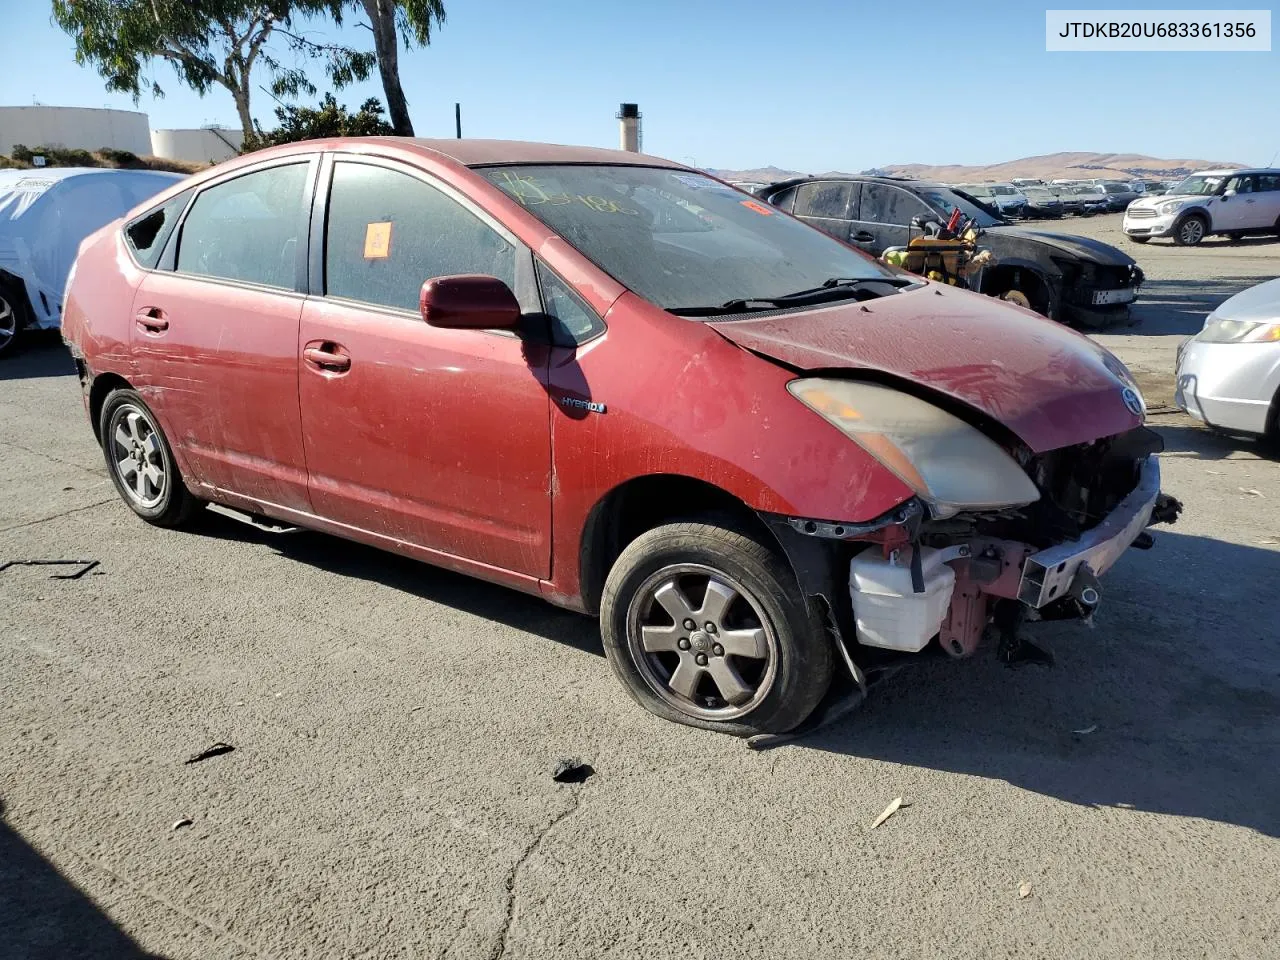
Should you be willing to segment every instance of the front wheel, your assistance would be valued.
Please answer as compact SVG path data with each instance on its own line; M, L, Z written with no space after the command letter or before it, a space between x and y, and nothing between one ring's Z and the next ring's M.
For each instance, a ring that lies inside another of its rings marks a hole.
M100 437L109 474L120 496L135 514L150 523L165 527L178 527L188 520L198 503L187 489L179 472L169 444L153 414L135 390L119 388L106 398L100 416Z
M17 338L21 311L15 299L7 289L0 287L0 356L11 349Z
M794 576L773 549L752 536L706 522L666 524L643 534L624 549L607 577L601 607L601 629L606 655L614 671L633 698L652 713L672 721L741 736L790 731L806 719L826 693L832 674L832 650L822 623L801 594Z
M1177 228L1174 235L1175 244L1183 246L1193 246L1198 244L1203 240L1207 233L1208 224L1204 217L1193 215L1185 219Z

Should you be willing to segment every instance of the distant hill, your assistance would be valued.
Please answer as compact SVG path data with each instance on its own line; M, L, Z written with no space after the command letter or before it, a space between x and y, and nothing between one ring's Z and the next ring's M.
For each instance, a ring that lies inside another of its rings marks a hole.
M1247 165L1235 162L1188 159L1163 159L1137 154L1064 152L986 165L964 165L892 164L866 170L863 174L903 176L946 182L1004 181L1014 178L1038 178L1042 179L1112 177L1123 179L1134 177L1169 179L1183 176L1201 169L1242 167ZM770 166L752 170L711 170L716 176L730 180L772 182L806 174ZM819 175L834 175L838 171L828 171Z

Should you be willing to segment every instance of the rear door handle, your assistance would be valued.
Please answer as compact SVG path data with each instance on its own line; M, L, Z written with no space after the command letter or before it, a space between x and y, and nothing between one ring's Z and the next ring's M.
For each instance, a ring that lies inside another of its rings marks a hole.
M303 356L306 361L321 369L338 372L343 372L349 369L351 365L351 358L345 354L340 352L342 348L338 344L326 343L319 346L306 346L303 351Z
M873 242L875 238L869 231L859 231L853 235L853 240L857 242Z
M156 333L166 331L169 327L169 322L162 309L155 307L145 307L136 314L135 319L138 325L147 331Z

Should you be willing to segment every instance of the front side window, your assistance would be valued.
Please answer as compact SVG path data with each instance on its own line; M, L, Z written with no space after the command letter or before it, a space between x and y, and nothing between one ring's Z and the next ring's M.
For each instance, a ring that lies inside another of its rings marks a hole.
M296 287L299 244L305 242L306 223L304 193L310 164L302 162L252 172L205 189L197 196L182 225L176 262L178 272L241 281L290 290Z
M172 232L181 213L190 197L190 190L171 199L163 205L143 215L126 226L125 234L129 247L140 264L147 267L154 267L158 262L165 243Z
M325 252L325 293L330 296L417 311L422 284L433 278L463 274L493 275L515 289L516 251L512 243L455 200L438 189L408 173L364 163L341 161L335 164L329 199Z
M817 230L787 216L765 202L747 196L699 173L665 168L574 164L477 168L477 172L525 206L535 216L620 283L656 305L669 309L715 304L740 299L772 298L819 286L831 278L890 278L896 275Z
M863 191L859 215L861 220L903 226L909 225L913 217L919 216L929 217L932 213L927 204L905 190L881 184L865 184Z
M964 219L973 219L978 227L984 228L1002 225L1006 222L994 216L950 189L934 188L925 191L924 195L933 207L940 210L949 218L955 209L959 209Z

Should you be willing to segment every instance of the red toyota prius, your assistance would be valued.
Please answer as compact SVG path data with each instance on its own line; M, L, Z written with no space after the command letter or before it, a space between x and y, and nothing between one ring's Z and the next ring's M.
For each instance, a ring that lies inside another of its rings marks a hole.
M1148 524L1175 518L1177 503L1159 492L1158 437L1143 427L1143 401L1123 364L1090 340L1018 307L897 271L705 174L655 157L598 149L509 142L365 138L315 141L255 153L186 180L85 241L67 290L63 328L79 367L89 417L117 490L133 512L155 525L180 526L204 503L356 540L513 587L600 618L605 651L617 676L640 705L665 718L741 735L793 731L825 700L834 674L855 694L881 666L937 651L964 658L988 642L1007 661L1043 654L1023 636L1022 620L1088 616L1100 600L1098 580L1130 545L1149 545Z

